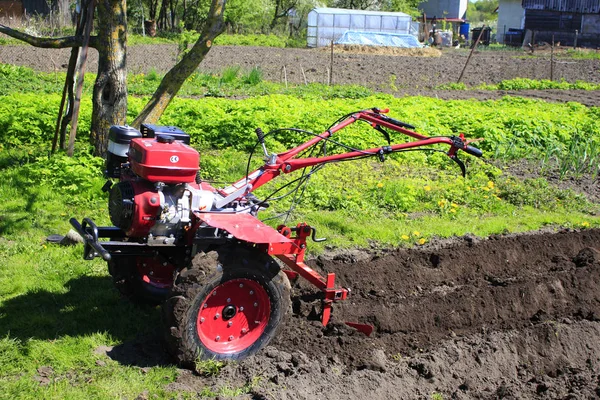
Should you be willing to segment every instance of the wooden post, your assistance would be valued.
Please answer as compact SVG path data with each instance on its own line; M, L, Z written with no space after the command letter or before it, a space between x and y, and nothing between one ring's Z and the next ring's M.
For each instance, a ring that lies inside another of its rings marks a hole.
M333 39L331 42L330 67L328 77L328 85L332 85L333 81L333 62L334 46Z
M75 93L75 98L72 107L73 110L69 140L67 151L67 156L73 156L74 150L74 142L75 142L79 111L85 72L85 65L87 58L89 40L93 23L93 17L95 5L95 0L88 0L86 11L85 30L83 42L77 63L76 71L77 75L77 81Z
M65 138L66 134L66 125L70 122L71 112L70 104L72 104L73 82L74 71L79 52L79 47L72 47L71 53L67 69L67 72L63 89L61 101L57 118L54 137L53 137L51 154L55 154L59 135L60 137L60 149L64 149ZM85 14L79 8L76 28L76 35L83 35L83 26L85 18ZM65 115L65 104L67 104L67 112Z
M283 68L283 72L285 85L286 89L288 88L287 75L286 67L284 64Z
M555 44L554 37L554 33L552 36L551 59L550 72L550 80L553 81L554 75L554 48Z
M425 43L429 43L429 30L427 26L426 14L424 12L423 14L423 18L424 36L424 41Z
M307 80L304 69L302 65L300 65L301 70L303 77L305 86L306 84L307 86Z
M464 67L456 83L460 83L464 74L465 71L469 63L473 53L477 46L483 34L485 27L485 25L483 25L479 35L470 52Z
M61 120L63 116L64 108L68 86L68 75L63 88L61 101L60 105L53 139L52 144L51 154L55 153L61 124Z

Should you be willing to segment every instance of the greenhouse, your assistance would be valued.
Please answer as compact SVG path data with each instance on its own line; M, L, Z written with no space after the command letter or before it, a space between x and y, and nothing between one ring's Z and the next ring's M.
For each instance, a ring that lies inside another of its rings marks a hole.
M320 47L329 45L337 40L341 37L348 31L372 32L398 34L411 34L416 35L418 31L418 23L413 23L410 15L399 12L388 12L374 11L354 10L330 8L315 8L308 15L308 20L307 41L308 47Z

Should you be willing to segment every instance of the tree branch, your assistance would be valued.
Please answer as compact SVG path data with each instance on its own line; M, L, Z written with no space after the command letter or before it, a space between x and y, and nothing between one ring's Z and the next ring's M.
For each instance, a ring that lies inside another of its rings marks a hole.
M11 37L25 42L35 47L46 48L62 48L81 47L83 43L83 36L74 36L58 38L38 37L33 36L8 27L0 23L0 33L3 33ZM90 37L89 46L95 48L97 42L96 37Z
M226 2L228 0L212 0L210 11L208 15L207 21L198 40L185 56L165 75L149 102L144 107L140 113L131 124L133 127L139 127L141 123L156 123L173 98L174 98L185 81L197 68L212 46L212 41L224 30L225 26L223 18Z

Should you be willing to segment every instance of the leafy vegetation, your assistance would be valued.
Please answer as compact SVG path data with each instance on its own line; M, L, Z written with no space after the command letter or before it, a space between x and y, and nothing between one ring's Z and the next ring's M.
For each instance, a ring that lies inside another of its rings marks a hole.
M562 80L558 81L544 80L537 80L525 78L516 78L503 81L497 84L484 84L473 87L469 87L463 83L451 83L440 85L435 89L446 90L467 90L471 89L480 90L510 90L514 91L523 90L546 90L551 89L570 90L574 89L581 90L600 90L600 84L581 81L577 81L573 83Z
M473 24L477 24L484 23L489 26L491 21L496 21L498 17L498 13L495 11L498 7L498 0L478 0L474 1L470 0L468 3L466 18Z

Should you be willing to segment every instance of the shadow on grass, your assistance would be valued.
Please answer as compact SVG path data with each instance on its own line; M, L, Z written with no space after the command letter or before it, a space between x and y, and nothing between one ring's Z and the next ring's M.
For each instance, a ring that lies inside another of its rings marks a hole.
M0 206L1 213L0 218L0 235L22 231L28 229L30 227L35 215L33 211L34 206L38 199L38 194L27 187L19 185L17 185L20 189L20 195L25 204L16 205L12 207L4 208L4 206Z
M68 281L64 286L66 291L62 293L43 290L29 292L7 300L0 303L0 337L16 338L25 343L28 339L53 340L67 336L74 337L91 335L97 333L108 333L112 339L122 343L116 346L99 349L106 355L124 365L133 365L143 367L169 364L169 359L163 347L160 332L161 322L159 308L136 306L120 296L114 288L110 277L97 277L83 276Z

